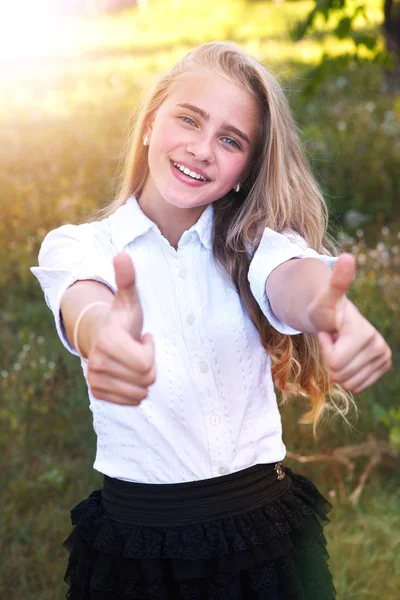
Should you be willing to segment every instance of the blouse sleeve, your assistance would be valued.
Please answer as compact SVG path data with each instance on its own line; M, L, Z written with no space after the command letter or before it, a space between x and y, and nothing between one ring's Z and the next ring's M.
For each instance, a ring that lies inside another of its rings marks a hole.
M67 350L73 354L78 355L69 343L66 334L60 311L61 298L68 287L78 280L94 280L106 284L114 294L116 290L114 274L112 263L112 258L103 245L103 252L98 252L94 231L91 224L84 224L80 225L64 225L48 233L41 246L38 258L39 266L29 269L38 280L44 293L46 303L53 313L57 332L61 341Z
M278 266L289 259L296 258L317 258L328 264L332 268L337 259L334 257L320 254L313 249L308 247L307 242L298 234L292 231L286 231L282 233L278 233L267 227L263 234L260 244L251 260L248 277L252 293L264 314L272 326L281 333L291 335L299 334L301 332L287 325L276 317L271 308L269 300L266 293L266 282L271 272Z

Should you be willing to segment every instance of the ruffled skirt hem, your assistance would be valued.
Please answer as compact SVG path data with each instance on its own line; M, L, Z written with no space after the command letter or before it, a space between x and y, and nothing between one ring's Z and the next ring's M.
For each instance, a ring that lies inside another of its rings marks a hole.
M71 514L74 530L63 544L70 553L65 579L69 587L67 600L185 600L333 600L336 595L327 561L329 557L323 529L329 521L327 515L332 507L311 481L285 467L286 474L292 478L293 484L283 496L260 508L237 515L206 522L176 526L145 526L122 523L111 519L101 504L101 490L97 490L72 510Z

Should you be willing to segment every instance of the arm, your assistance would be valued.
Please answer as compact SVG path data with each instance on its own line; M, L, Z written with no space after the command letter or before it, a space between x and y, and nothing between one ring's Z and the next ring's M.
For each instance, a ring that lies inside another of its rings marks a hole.
M311 303L322 289L327 286L332 274L331 268L316 258L306 258L300 259L294 258L283 263L276 267L269 276L266 283L266 293L274 313L279 319L294 329L306 333L317 333L315 326L311 323L308 310Z
M86 306L91 303L97 301L101 301L109 304L109 308L105 305L96 305L86 312L81 321L79 327L79 346L83 356L87 358L89 350L93 342L93 335L110 309L114 299L114 295L107 286L99 282L87 280L88 281L78 281L68 288L63 295L61 301L61 312L62 320L69 343L73 348L73 332L75 323L79 315Z
M357 393L367 388L383 375L391 367L391 350L381 335L360 313L351 301L345 295L355 275L355 258L349 254L342 254L338 259L332 273L316 259L290 260L278 266L268 277L266 288L273 310L290 325L297 327L304 332L317 333L327 369L332 380L348 390Z

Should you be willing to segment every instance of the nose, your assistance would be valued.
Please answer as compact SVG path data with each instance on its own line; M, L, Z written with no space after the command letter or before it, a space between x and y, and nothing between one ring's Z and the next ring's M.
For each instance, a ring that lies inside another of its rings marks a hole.
M204 135L202 136L197 136L196 139L192 139L186 146L187 152L197 159L197 160L211 164L215 161L213 142L212 137Z

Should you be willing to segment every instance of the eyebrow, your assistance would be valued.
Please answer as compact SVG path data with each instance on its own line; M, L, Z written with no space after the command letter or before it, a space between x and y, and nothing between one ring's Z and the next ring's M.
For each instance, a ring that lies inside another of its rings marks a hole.
M227 122L224 122L221 128L232 133L236 135L245 141L249 144L251 143L249 137L243 132L236 127L232 125ZM210 117L209 113L198 107L189 103L179 103L178 106L188 109L200 115L204 120L208 121Z

